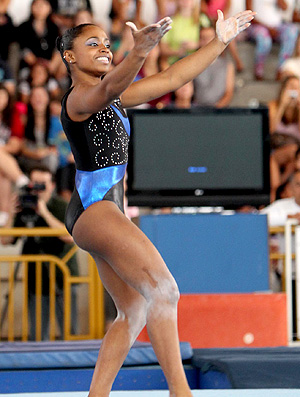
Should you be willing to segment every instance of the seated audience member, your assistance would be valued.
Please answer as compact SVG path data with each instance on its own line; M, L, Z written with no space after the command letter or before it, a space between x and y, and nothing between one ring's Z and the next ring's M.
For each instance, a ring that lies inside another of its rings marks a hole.
M286 23L283 21L282 10L285 8L284 1L270 0L246 0L247 9L250 9L257 12L257 14L248 32L250 37L256 42L255 63L255 76L257 80L262 80L264 77L264 68L266 60L271 50L273 41L280 42L280 49L276 77L278 80L281 76L283 62L293 54L298 34L298 28L296 24L292 23Z
M300 136L299 126L300 126L299 112L300 100L300 83L299 79L295 76L288 76L282 83L280 89L279 94L277 98L269 102L268 106L269 108L270 134L272 134L275 132L285 134L299 138Z
M282 83L277 100L272 100L269 104L270 138L272 151L270 158L271 195L271 201L274 201L277 188L286 181L294 170L294 162L295 154L300 144L300 133L299 129L300 121L300 85L298 77L290 76L285 79Z
M0 226L3 226L6 222L8 218L9 208L11 200L12 188L12 184L18 180L21 177L21 183L26 185L28 179L21 173L13 156L18 150L18 139L12 138L11 125L11 99L8 90L2 85L0 85L0 192L1 190L0 199ZM22 178L22 174L25 178Z
M0 189L1 193L0 198L0 226L3 226L6 222L8 217L9 207L11 200L12 188L12 184L16 182L20 186L27 183L28 179L23 175L16 162L13 155L17 154L21 146L20 139L12 135L11 126L11 100L9 92L4 86L0 85Z
M22 150L22 157L19 158L19 162L22 168L25 170L41 164L48 167L54 174L56 172L58 161L57 149L49 144L48 140L50 124L50 101L48 91L43 87L34 87L31 91L28 107L27 123L25 129L25 141Z
M165 35L161 41L161 54L167 63L165 67L169 64L172 64L179 59L198 49L199 41L199 19L200 11L198 2L194 0L177 0L177 10L175 14L172 18L173 21L171 30Z
M52 100L50 104L51 113L50 126L48 141L49 145L50 145L56 148L58 152L58 168L56 174L56 179L57 193L64 199L69 202L72 193L74 189L75 179L75 164L73 155L71 151L70 145L63 130L63 128L60 120L61 106L61 102L60 98L55 98L57 99Z
M300 35L299 35L296 43L294 52L293 56L284 61L282 65L281 72L281 78L283 81L286 77L293 76L294 76L300 79Z
M194 96L195 104L201 106L213 106L219 108L225 107L229 105L232 99L234 93L235 79L234 64L226 58L226 54L222 54L206 69L194 79L195 91ZM202 28L200 32L200 38L199 43L200 47L204 46L212 40L215 36L215 31L213 27L208 27L206 28Z
M292 175L290 179L290 185L292 196L287 198L277 200L272 203L260 211L263 214L268 214L268 221L270 226L282 226L286 224L287 219L296 219L300 222L300 170L296 170Z
M20 96L20 100L25 103L29 103L28 102L30 95L31 89L34 87L42 86L46 88L49 93L50 97L52 98L56 96L60 93L60 88L58 83L56 79L50 76L50 74L45 64L41 61L37 61L36 63L31 66L29 75L27 79L20 82L18 86L18 92Z
M64 228L64 219L67 203L63 200L55 195L55 183L51 171L45 167L34 167L30 172L30 182L32 185L39 184L44 186L44 189L36 191L37 199L36 207L33 207L30 212L24 210L22 206L22 195L11 202L9 218L5 226L8 227L37 227ZM54 255L61 258L69 251L73 244L73 240L70 235L58 237L45 237L41 238L29 237L23 242L22 249L22 254L45 254ZM28 268L28 300L30 327L29 340L36 340L36 271L34 262L30 262ZM50 303L49 296L49 262L43 262L42 265L42 340L49 340L49 307ZM63 279L61 271L57 269L56 274L55 296L56 304L55 311L57 320L61 333L61 338L63 338L64 328L64 312ZM77 305L76 286L71 286L71 332L76 334L77 326ZM74 255L67 263L72 277L78 275L78 263ZM17 239L9 237L2 237L2 244L8 244L15 243Z
M30 18L18 27L18 38L20 45L21 55L20 70L21 68L20 76L24 78L28 76L30 66L34 65L38 59L41 59L50 67L53 56L55 52L55 45L56 39L59 34L58 28L56 24L52 22L51 17L52 9L49 0L32 0L31 13Z
M61 34L67 29L73 26L75 14L80 10L86 9L92 12L92 8L90 0L49 0L52 7L53 12L52 19L59 28Z

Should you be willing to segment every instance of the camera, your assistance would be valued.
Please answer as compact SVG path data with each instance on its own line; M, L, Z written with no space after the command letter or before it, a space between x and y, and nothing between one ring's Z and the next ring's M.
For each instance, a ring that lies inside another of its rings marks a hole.
M38 193L45 190L45 184L39 184L35 183L35 184L30 183L23 187L19 196L19 204L21 211L21 216L22 220L26 223L30 222L34 222L38 216L36 212L38 201Z

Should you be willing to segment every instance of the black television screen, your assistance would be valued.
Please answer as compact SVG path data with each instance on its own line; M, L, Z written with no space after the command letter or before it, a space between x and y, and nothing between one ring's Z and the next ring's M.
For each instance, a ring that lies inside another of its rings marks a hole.
M187 110L170 109L158 110L129 110L132 131L129 155L128 178L128 197L129 205L160 207L167 206L220 206L231 208L247 204L256 206L269 203L269 162L268 125L268 112L266 108L229 108L225 109L203 108L195 108Z

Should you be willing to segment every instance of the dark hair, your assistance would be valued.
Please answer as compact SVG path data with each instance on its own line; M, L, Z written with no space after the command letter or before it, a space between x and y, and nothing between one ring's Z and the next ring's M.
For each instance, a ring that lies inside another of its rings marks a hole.
M29 21L33 22L32 21L34 20L34 16L32 10L32 8L33 4L38 0L32 0L30 7L30 12ZM50 0L44 0L50 5L51 9L51 10L46 20L47 21L47 25L48 25L51 19L52 11L52 5Z
M299 147L296 152L295 155L295 159L297 159L300 153L300 147Z
M72 50L74 45L74 41L83 31L85 27L92 26L98 26L90 23L88 24L82 24L71 28L65 31L64 34L56 39L56 47L60 54L69 74L70 74L70 69L69 65L65 59L64 58L64 51L68 50Z
M36 172L34 171L45 173L51 174L52 180L52 182L55 182L56 180L55 175L51 170L50 168L43 164L35 164L30 167L28 171L28 175L31 176L32 172Z
M29 141L36 142L35 133L34 135L35 125L35 116L33 108L29 100L27 115L27 122L25 128L25 136ZM32 92L37 88L43 88L48 95L49 101L45 112L46 124L45 129L46 127L45 136L45 142L48 143L48 138L50 127L50 120L51 116L50 111L50 98L49 93L45 87L43 86L39 86L37 87L33 87L31 91L30 95L32 95Z

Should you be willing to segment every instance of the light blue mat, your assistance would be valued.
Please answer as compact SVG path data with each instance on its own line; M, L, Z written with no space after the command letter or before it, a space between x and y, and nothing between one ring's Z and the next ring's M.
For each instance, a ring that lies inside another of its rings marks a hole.
M261 389L243 390L245 389L237 390L238 389L232 390L203 390L193 391L193 396L196 397L300 397L300 389ZM87 397L89 392L66 392L64 393L41 393L19 394L0 394L0 396L5 397ZM121 391L111 392L111 397L168 397L169 395L168 391Z

